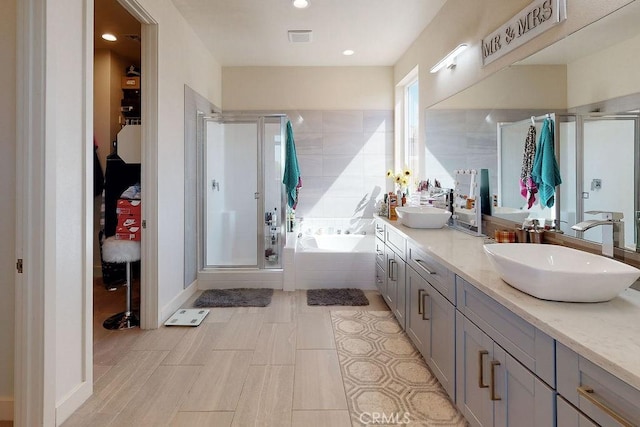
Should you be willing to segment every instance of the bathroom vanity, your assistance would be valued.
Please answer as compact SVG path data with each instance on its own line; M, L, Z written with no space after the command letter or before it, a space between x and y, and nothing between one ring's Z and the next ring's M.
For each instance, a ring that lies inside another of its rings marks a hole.
M376 221L377 277L378 288L400 323L448 394L472 426L638 426L640 422L640 293L629 288L608 303L564 303L539 300L513 288L500 279L483 250L484 239L447 228L434 230L411 229L379 217Z

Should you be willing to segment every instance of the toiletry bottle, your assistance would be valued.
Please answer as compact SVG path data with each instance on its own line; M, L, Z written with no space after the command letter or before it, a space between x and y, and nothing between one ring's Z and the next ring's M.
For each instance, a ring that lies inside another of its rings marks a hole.
M406 195L404 192L402 195L401 202L401 206L405 206L406 204Z

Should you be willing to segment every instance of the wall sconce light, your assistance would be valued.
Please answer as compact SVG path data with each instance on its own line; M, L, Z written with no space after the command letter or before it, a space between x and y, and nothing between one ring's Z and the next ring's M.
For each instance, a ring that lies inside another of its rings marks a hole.
M449 69L455 68L456 64L456 59L459 54L465 50L469 46L466 44L460 44L453 50L449 53L430 69L430 73L436 73L441 69L445 67Z

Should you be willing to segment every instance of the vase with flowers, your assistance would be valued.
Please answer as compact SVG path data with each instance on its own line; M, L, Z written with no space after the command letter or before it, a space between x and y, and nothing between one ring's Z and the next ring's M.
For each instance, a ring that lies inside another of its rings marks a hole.
M393 170L389 169L386 174L387 178L393 180L395 184L395 190L397 194L397 200L400 201L403 197L403 193L405 196L409 196L409 190L410 178L412 174L411 169L406 168L401 171L397 172L394 174Z

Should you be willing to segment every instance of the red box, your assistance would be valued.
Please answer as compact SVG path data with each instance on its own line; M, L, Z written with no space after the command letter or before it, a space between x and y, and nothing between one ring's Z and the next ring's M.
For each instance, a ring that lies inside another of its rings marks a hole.
M137 231L133 232L132 230L125 227L117 227L115 237L118 240L123 240L140 241L141 237L140 228L137 228Z
M117 228L125 228L129 229L136 228L141 228L141 217L137 215L129 215L119 214L118 217Z
M141 200L118 199L116 208L116 212L119 216L121 214L130 215L137 215L139 218L141 215Z

